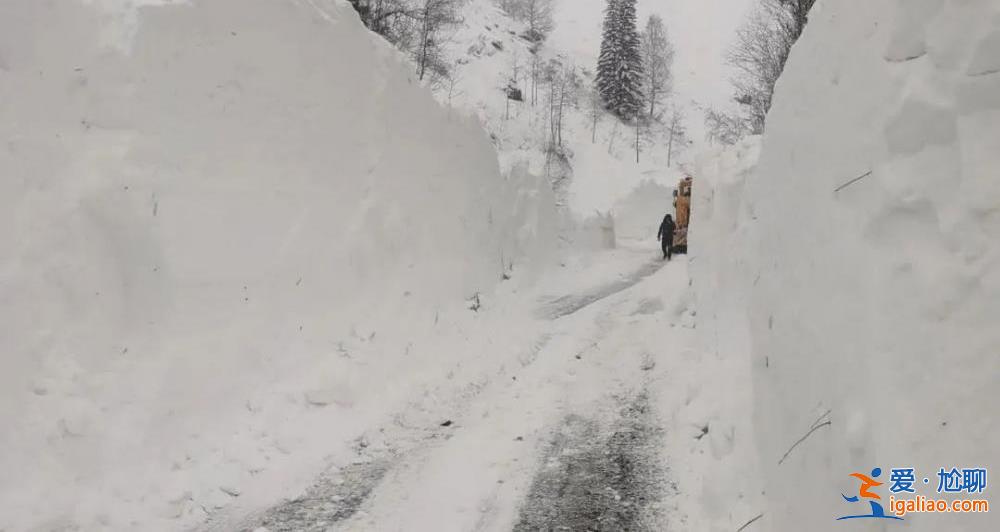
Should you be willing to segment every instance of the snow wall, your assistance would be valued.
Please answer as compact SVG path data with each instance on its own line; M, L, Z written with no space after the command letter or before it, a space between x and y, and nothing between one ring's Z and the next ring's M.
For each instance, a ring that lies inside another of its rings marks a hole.
M1000 1L882 0L865 2L819 1L777 87L759 162L737 164L724 180L696 182L693 240L706 233L732 242L731 248L720 247L720 241L694 243L693 270L703 267L710 286L731 291L723 296L698 294L711 302L699 308L699 319L733 325L716 345L747 354L753 369L753 420L766 497L760 531L844 530L835 518L870 511L840 497L857 493L859 483L848 474L882 468L880 492L888 512L890 468L915 468L917 493L932 498L953 498L935 493L939 468L997 467L1000 421L996 414L1000 373L1000 178ZM993 530L998 526L995 514L907 515L906 530ZM885 524L873 521L857 525L880 531Z
M746 225L741 223L746 183L752 177L759 154L759 138L752 138L737 146L703 154L694 164L695 184L692 189L691 223L689 231L688 268L695 301L697 337L704 355L705 379L692 385L711 398L708 404L712 405L707 421L712 452L698 467L700 476L687 487L696 490L701 507L708 522L692 529L717 531L737 529L760 513L764 483L760 471L752 418L753 386L750 325L747 313L746 263L750 250L746 245Z
M181 517L200 495L195 477L220 471L188 472L209 463L235 462L257 451L234 444L238 414L259 409L247 397L292 375L316 373L344 337L370 339L380 318L396 312L395 323L411 323L402 311L433 321L436 310L497 284L504 268L551 245L543 228L554 215L551 192L525 174L502 178L489 139L473 121L443 112L392 48L366 31L347 3L317 0L105 1L6 0L0 4L0 304L0 472L0 529L162 529L155 519ZM346 393L319 402L378 401L398 364L371 365L386 373L368 380L360 398Z

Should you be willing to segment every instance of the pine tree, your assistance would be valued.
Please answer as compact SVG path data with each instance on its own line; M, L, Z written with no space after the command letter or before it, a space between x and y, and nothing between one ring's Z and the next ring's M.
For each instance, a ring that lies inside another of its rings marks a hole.
M601 47L598 61L596 81L597 89L605 106L610 109L616 100L617 90L617 81L615 73L620 44L618 37L618 17L620 0L609 0L605 10L605 17L603 22Z
M637 27L636 0L619 0L621 12L619 23L619 29L621 41L621 56L619 64L619 75L621 95L618 107L618 114L623 117L637 117L642 104L643 66L641 52L641 41Z
M643 68L641 52L641 42L637 29L636 0L609 0L605 13L601 50L598 62L597 87L607 108L622 118L629 119L637 117L642 102Z

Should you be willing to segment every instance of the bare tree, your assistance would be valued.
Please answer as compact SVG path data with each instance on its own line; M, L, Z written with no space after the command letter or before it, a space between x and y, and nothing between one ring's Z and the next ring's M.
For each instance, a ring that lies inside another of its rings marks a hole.
M673 155L676 147L686 145L687 141L687 131L683 121L684 117L683 113L675 104L666 124L667 128L668 142L668 154L667 167L672 166Z
M588 103L589 107L588 112L588 117L592 124L592 143L596 143L596 130L600 119L603 113L603 101L599 92L595 87L588 92Z
M541 42L548 36L554 26L552 15L555 0L496 0L497 5L512 18L527 25L525 37L534 42L529 49L531 53L531 105L538 103L538 83L543 73L541 61L538 54Z
M422 82L428 74L446 77L449 69L443 55L444 29L459 22L459 0L419 0L417 15L417 42L412 52L417 66L418 77Z
M619 120L612 120L613 127L609 136L608 145L608 155L614 155L615 149L615 142L619 134L620 127L622 122Z
M711 144L717 144L730 145L734 144L747 135L752 133L750 125L746 120L741 117L714 110L710 108L705 111L706 140Z
M511 59L511 67L510 65L511 75L505 90L506 102L505 120L510 119L510 110L511 100L515 100L519 98L523 99L519 84L521 73L523 67L521 62L520 55L515 51Z
M733 81L735 89L735 100L744 107L752 133L758 134L763 132L767 113L771 106L775 85L783 70L793 45L801 35L808 20L807 15L816 0L761 0L760 4L751 17L738 31L736 44L729 52L728 61L738 72Z
M445 30L460 21L459 12L463 0L349 0L363 22L368 28L384 37L413 58L420 81L428 80L432 88L440 89L448 85L449 66L445 60L443 52L443 45L447 39Z
M644 66L643 94L645 102L649 109L649 117L654 118L657 104L672 91L672 81L671 68L674 55L674 51L667 35L667 31L662 19L654 14L649 17L641 37L641 53Z
M381 35L393 44L405 49L409 49L409 44L413 37L413 32L418 14L414 0L349 0L365 25L372 31Z
M521 4L521 0L496 0L496 5L500 7L504 12L513 17L518 16Z
M640 163L642 151L648 146L655 144L658 138L663 138L657 135L662 131L660 127L665 127L662 121L662 116L658 116L653 119L648 119L644 116L639 116L634 119L634 123L632 124L634 136L634 145L636 164Z
M531 59L531 104L533 106L537 103L538 97L538 91L537 89L539 76L541 72L541 60L536 46L531 49L532 56Z
M540 42L544 40L554 27L553 14L554 0L497 0L497 5L515 20L522 22L527 26L524 36L534 42Z
M792 29L792 33L795 42L799 38L808 22L808 15L816 0L778 0L783 4L790 15L791 15L793 24Z
M641 127L643 122L640 116L636 116L635 121L635 145L636 161L637 165L640 161L641 143Z
M453 99L458 96L462 95L463 91L459 90L458 87L460 83L460 77L456 71L452 70L449 74L446 80L447 99L449 110L453 107Z
M553 28L553 0L522 0L523 6L523 19L527 27L526 37L535 42L541 42L546 38Z
M581 80L577 72L575 65L569 64L564 68L563 77L558 114L558 145L561 147L563 143L562 135L563 131L563 118L567 107L575 107L577 95L582 85Z
M580 86L580 79L574 65L564 65L558 60L551 60L545 69L545 79L548 83L550 88L548 101L549 107L549 143L550 149L561 148L563 143L562 135L563 129L563 119L565 115L566 108L573 104L576 98L576 93Z

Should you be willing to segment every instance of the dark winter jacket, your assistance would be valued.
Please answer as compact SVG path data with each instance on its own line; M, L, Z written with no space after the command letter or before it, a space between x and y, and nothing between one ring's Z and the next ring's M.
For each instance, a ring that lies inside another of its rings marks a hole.
M668 242L673 240L674 232L676 227L675 224L668 214L664 219L660 226L657 238L660 240L662 239L668 241Z

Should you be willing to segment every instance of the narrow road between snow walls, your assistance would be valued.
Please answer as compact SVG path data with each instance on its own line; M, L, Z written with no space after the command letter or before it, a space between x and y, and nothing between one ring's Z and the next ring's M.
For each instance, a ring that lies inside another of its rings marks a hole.
M685 256L661 263L649 249L626 250L627 259L604 272L611 277L595 284L592 273L587 280L591 286L560 296L527 295L509 303L530 309L538 322L540 334L526 345L510 345L511 359L452 396L414 398L409 407L355 441L353 459L318 472L311 486L298 495L262 508L236 508L214 516L202 530L296 531L349 530L527 531L532 530L673 530L697 517L674 473L697 465L691 455L706 455L708 427L689 422L685 411L698 409L696 374L706 370L694 340L695 319ZM499 313L510 309L494 308L482 311Z

